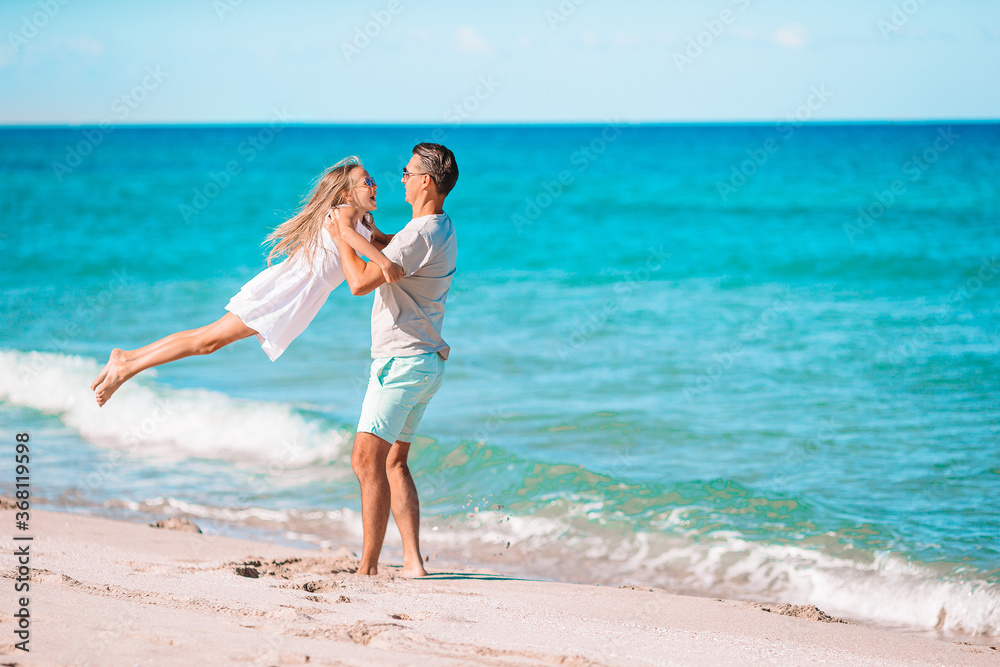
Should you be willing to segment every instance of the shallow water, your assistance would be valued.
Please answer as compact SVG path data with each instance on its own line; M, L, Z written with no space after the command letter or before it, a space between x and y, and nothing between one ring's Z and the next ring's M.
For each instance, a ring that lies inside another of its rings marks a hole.
M830 613L901 629L956 635L1000 636L1000 390L1000 125L868 125L740 126L437 127L457 156L462 176L446 207L459 233L459 268L448 303L445 336L453 349L444 385L425 416L412 461L422 501L424 551L442 562L469 562L545 578L652 585L701 594L815 604ZM117 128L95 144L79 129L0 130L0 245L6 261L0 280L0 420L6 435L27 430L39 449L32 487L52 507L130 517L185 512L214 532L269 535L306 544L360 542L359 492L349 464L350 443L366 381L370 300L337 290L311 327L273 364L252 340L143 374L98 411L87 387L112 346L133 348L178 329L200 326L220 316L227 299L265 264L260 242L295 206L319 170L349 153L360 154L379 183L378 225L391 233L409 219L398 177L411 145L433 135L435 127L278 127L267 134L257 127ZM761 148L771 138L780 148L762 158Z

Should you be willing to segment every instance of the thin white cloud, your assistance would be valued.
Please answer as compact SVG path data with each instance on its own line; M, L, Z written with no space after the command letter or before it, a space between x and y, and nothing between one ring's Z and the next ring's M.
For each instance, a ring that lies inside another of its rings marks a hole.
M903 38L924 41L936 40L943 41L958 41L961 37L950 32L941 30L928 29L923 27L906 25L898 27L894 27L891 32L887 32L883 33L885 37L891 40L899 38ZM984 35L988 36L984 28Z
M807 31L805 27L799 24L791 24L780 27L774 35L774 41L779 45L786 48L797 49L804 47L807 43Z
M66 40L63 40L58 44L67 50L86 56L98 56L104 53L104 46L102 42L87 36L82 36L78 38Z
M16 48L12 47L9 43L0 43L0 68L4 68L20 61L22 67L32 68L44 61L48 61L54 58L64 61L68 59L74 62L83 62L103 55L105 51L104 42L85 35L72 38L60 38L48 40L34 39Z
M641 44L643 40L638 36L632 33L620 32L615 32L612 38L612 45L617 46L629 46Z
M496 50L471 26L466 25L458 28L455 34L455 48L459 53L478 54L492 54Z

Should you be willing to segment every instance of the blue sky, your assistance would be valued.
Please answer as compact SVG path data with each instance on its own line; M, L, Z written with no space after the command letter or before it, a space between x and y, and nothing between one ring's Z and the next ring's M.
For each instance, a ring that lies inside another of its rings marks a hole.
M177 0L159 3L91 0L5 0L0 6L0 124L258 122L281 116L296 122L405 123L584 122L775 121L797 114L801 120L1000 119L1000 3L995 0L813 0L712 0L703 2L563 0L486 3L385 0L348 2L236 0Z

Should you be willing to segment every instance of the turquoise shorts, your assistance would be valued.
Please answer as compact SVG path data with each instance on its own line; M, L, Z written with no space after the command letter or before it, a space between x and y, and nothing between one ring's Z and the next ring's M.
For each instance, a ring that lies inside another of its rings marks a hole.
M435 352L413 356L378 358L373 360L368 388L363 403L357 431L371 433L391 444L396 441L411 442L428 404L442 383L445 361Z

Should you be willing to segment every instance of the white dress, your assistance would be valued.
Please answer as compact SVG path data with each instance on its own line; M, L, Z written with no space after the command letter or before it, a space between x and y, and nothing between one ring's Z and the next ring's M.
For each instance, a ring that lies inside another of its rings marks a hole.
M256 331L263 350L272 361L276 360L288 346L310 323L336 287L345 279L337 246L324 225L320 233L320 245L316 248L311 268L303 250L280 263L270 266L246 283L226 306L226 310L235 314L250 328ZM357 232L370 241L372 232L362 224L363 217L356 225ZM332 208L327 217L332 217Z

